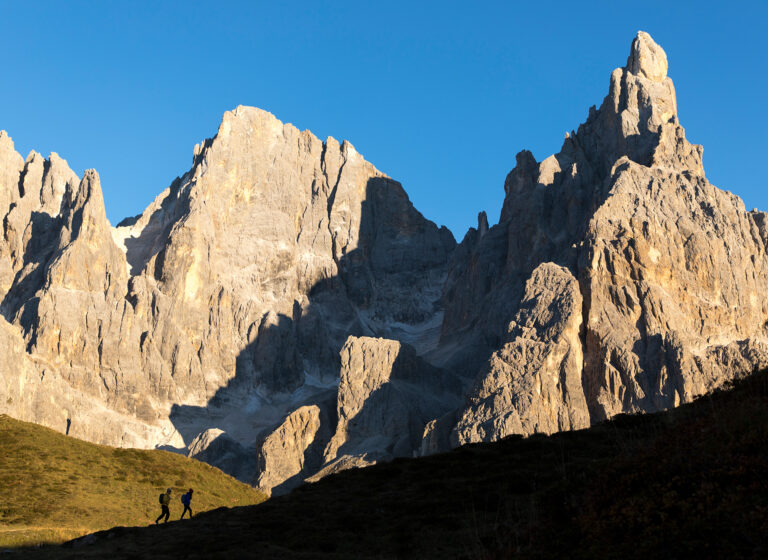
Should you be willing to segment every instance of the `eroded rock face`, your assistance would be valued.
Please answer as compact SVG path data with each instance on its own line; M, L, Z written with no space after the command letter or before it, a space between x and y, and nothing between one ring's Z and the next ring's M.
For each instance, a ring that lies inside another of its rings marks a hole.
M506 436L582 428L615 414L669 408L768 364L767 224L764 212L746 212L740 199L707 183L700 146L690 144L678 122L675 92L664 51L641 31L632 43L627 65L611 73L608 95L556 154L540 162L523 150L505 182L505 198L498 223L490 227L485 212L457 248L449 231L438 228L415 211L402 187L367 163L348 142L323 141L256 108L240 107L225 114L216 136L195 147L192 168L172 183L142 214L111 227L106 219L98 174L88 170L81 181L57 155L20 157L7 134L0 132L0 356L0 411L103 444L173 449L212 463L268 492L279 493L339 470Z

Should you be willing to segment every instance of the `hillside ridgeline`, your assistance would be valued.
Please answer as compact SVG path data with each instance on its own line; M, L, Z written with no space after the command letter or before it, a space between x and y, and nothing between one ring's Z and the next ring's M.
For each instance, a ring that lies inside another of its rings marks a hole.
M470 444L451 452L418 459L398 459L390 463L338 473L256 506L214 511L163 527L110 530L58 547L27 552L30 558L151 558L370 559L409 558L427 559L562 558L764 558L768 551L768 487L765 483L768 459L768 371L738 381L733 389L723 390L667 412L616 417L589 429L523 438L517 435L494 443Z
M195 513L223 507L243 506L262 502L266 497L259 491L206 464L164 451L127 449L117 449L77 440L41 426L0 415L0 548L33 545L48 542L61 542L81 535L117 526L143 526L154 522L160 512L157 496L168 487L172 487L171 519L177 519L183 510L179 497L191 487L195 489L192 506Z

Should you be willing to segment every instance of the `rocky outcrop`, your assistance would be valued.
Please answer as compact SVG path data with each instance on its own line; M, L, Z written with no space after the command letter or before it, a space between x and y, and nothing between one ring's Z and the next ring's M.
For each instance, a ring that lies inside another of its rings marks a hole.
M257 469L257 459L253 450L246 448L222 430L217 428L209 428L197 435L187 447L187 456L208 463L214 463L222 470L242 480L248 480Z
M258 469L259 475L255 485L270 493L282 493L300 484L307 477L315 473L322 465L322 451L330 436L330 421L324 417L324 412L319 405L301 406L287 415L279 427L269 434L261 446L259 456L260 463Z
M369 461L388 460L398 456L410 456L418 449L425 426L428 421L458 405L459 382L420 358L411 346L397 341L363 337L350 337L341 351L341 366L337 400L337 424L332 438L325 450L324 463L331 464L349 456L366 456Z
M7 134L0 132L0 354L0 411L100 443L176 450L209 462L269 492L279 493L338 470L505 436L581 428L618 413L652 411L674 406L768 364L767 222L764 212L746 212L740 199L707 183L702 164L702 147L688 143L678 120L675 92L664 51L641 31L632 43L627 64L611 73L608 95L577 130L567 135L560 152L540 162L522 150L505 182L505 197L498 224L490 226L485 212L457 248L451 233L420 216L399 184L375 169L347 142L319 139L256 108L240 107L225 114L216 136L195 147L191 169L172 183L143 213L111 227L106 218L98 175L88 170L81 181L57 155L20 157Z
M577 281L568 270L552 263L544 263L535 269L526 283L525 291L515 318L509 325L505 344L492 355L483 369L456 426L454 445L468 442L494 440L513 433L551 432L589 427L589 413L582 385L582 367L584 360L580 335L583 302Z
M0 296L2 300L2 313L7 317L15 312L23 301L29 297L31 289L40 282L41 267L50 256L58 229L65 194L76 192L80 181L64 160L53 152L47 160L35 152L31 152L25 161L14 149L13 142L3 130L0 134L0 212L2 216L2 234L4 241L0 246ZM17 294L7 295L12 286L16 289Z

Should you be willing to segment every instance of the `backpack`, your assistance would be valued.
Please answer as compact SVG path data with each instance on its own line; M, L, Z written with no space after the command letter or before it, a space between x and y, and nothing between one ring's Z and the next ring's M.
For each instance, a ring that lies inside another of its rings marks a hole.
M189 496L188 494L183 494L181 497L181 501L183 505L188 506L190 501Z
M163 498L165 494L163 493L161 493L159 497L159 502L162 506L163 502Z

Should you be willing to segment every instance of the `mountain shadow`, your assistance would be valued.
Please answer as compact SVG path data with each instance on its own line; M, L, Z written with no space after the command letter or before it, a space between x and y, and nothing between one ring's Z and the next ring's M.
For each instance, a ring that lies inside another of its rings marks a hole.
M342 368L340 351L350 337L380 337L399 341L423 351L436 347L440 331L442 284L455 242L449 231L425 220L413 207L400 184L388 178L378 177L369 179L362 204L357 248L336 257L338 275L317 281L308 291L308 307L294 302L292 315L266 312L258 326L258 335L237 355L235 375L203 406L173 405L170 418L194 456L215 465L242 480L254 485L269 459L264 441L279 428L288 439L303 439L297 448L289 450L295 468L286 467L287 478L276 485L274 492L287 491L322 467L326 448L337 431L339 379ZM410 346L401 346L406 352L383 366L379 387L349 419L352 430L363 418L376 417L386 433L366 435L377 458L411 455L419 448L415 433L421 434L427 422L458 403L460 388L452 373L434 367L419 358ZM395 413L392 403L398 399L405 422L387 422L383 417ZM446 399L433 399L429 392L451 395ZM367 454L364 441L356 450L360 456Z
M15 316L22 307L29 307L31 311L27 315L35 313L34 307L37 300L35 293L43 283L46 266L57 248L58 233L61 228L62 220L60 216L52 216L45 212L36 211L31 213L29 226L28 241L23 249L22 265L12 283L12 287L5 295L0 303L0 312L8 322L13 322ZM29 317L22 314L21 325L26 330L31 329L33 325Z

